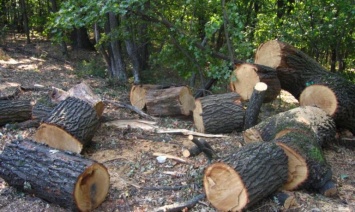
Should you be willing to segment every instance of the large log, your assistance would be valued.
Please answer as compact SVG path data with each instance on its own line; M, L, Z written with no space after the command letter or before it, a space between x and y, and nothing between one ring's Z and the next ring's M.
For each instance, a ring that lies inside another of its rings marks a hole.
M338 128L345 128L350 130L355 135L355 85L347 80L339 76L333 75L322 75L315 78L310 81L309 84L302 92L299 100L301 105L305 106L306 105L314 106L318 107L322 109L333 118Z
M254 87L254 89L247 107L245 115L244 128L245 129L247 129L257 124L258 120L258 116L260 111L260 109L264 100L266 91L267 91L267 86L266 84L262 82L258 82Z
M2 126L9 123L18 122L22 122L28 120L30 120L32 115L32 106L30 101L28 100L0 100L0 126Z
M108 192L110 183L108 171L105 166L89 159L87 159L79 155L53 149L45 145L29 140L16 140L6 145L0 157L0 175L8 184L28 193L33 194L45 200L73 210L86 211L91 211L100 205L104 200Z
M271 68L276 69L278 78L281 84L281 88L289 92L297 99L299 99L300 94L310 81L314 79L323 75L327 75L332 74L324 68L318 63L303 52L288 44L277 40L273 40L267 42L260 45L256 52L255 59L255 63L271 67Z
M239 64L234 67L236 67L232 74L230 78L230 87L232 91L237 93L241 96L243 100L249 100L253 92L255 83L262 82L268 85L268 89L265 93L265 97L263 102L269 102L274 100L279 94L281 90L281 85L276 73L275 69L266 66L255 64L251 64L246 63L242 64Z
M282 148L273 143L267 142L261 142L247 145L241 148L235 153L224 159L224 162L214 163L207 168L204 174L203 183L207 199L209 200L214 207L221 211L239 211L246 207L248 207L260 200L268 196L280 188L286 182L288 174L288 159Z
M146 99L145 97L146 103L147 113L154 116L187 116L191 115L193 110L195 106L195 100L190 91L188 87L184 86L180 86L178 87L171 87L160 89L151 89L147 90L146 95Z
M92 139L99 126L99 118L94 108L85 101L72 97L68 97L57 105L39 127L34 137L36 141L48 144L50 146L58 149L67 150L78 153L80 153L85 145Z
M311 130L315 134L317 135L317 142L320 146L324 146L329 143L335 142L336 130L335 124L333 119L328 115L322 109L310 106L305 106L299 107L277 114L266 119L261 122L253 127L248 129L243 132L244 140L246 142L266 141L270 141L283 135L292 130L307 131Z
M100 117L102 114L104 110L104 104L100 98L95 94L94 94L92 90L85 82L81 82L81 83L74 86L67 91L62 90L54 87L50 95L53 102L58 103L64 100L69 97L75 97L82 100L87 102L88 103L95 109L98 116Z
M243 131L245 110L241 101L241 97L236 93L230 92L230 93L211 95L204 97L198 98L195 102L196 106L193 113L194 124L198 132L207 133L229 133L233 131Z
M293 190L303 188L314 191L326 193L324 188L328 182L332 180L332 172L323 155L321 147L318 145L316 135L310 131L300 131L292 130L273 141L284 150L288 157L288 173L289 173L287 182L282 188L286 190ZM333 191L330 194L328 188L328 195L332 195L337 192L336 188L329 188Z
M134 85L131 87L130 94L130 104L134 106L141 110L145 108L146 104L146 94L148 90L153 89L162 89L163 86L159 85L145 84L141 85Z

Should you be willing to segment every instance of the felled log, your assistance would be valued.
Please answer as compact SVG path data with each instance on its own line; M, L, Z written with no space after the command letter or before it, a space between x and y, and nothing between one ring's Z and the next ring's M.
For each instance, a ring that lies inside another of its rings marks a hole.
M306 131L310 130L317 135L317 142L321 147L329 143L335 142L336 130L335 124L333 119L322 110L322 109L310 106L304 106L302 107L298 107L282 113L277 114L266 119L261 122L255 126L248 129L243 132L244 140L246 142L266 141L270 141L283 135L287 133L291 130Z
M332 74L324 68L318 63L303 52L288 44L277 40L273 40L262 44L258 48L256 52L255 59L255 63L271 67L271 68L276 69L278 78L281 84L281 88L289 92L298 100L301 93L310 81L314 79L323 75L327 75Z
M109 175L105 166L96 162L76 154L60 151L30 140L16 140L8 143L0 156L0 177L4 179L9 185L27 193L35 195L49 202L57 204L75 211L91 211L100 205L105 199L109 189Z
M91 140L99 126L99 118L94 108L85 101L72 97L68 97L57 105L39 127L34 137L36 141L48 144L50 146L59 149L72 151L73 152L80 153L85 145Z
M154 116L187 116L191 115L193 110L195 106L195 101L188 87L184 86L177 87L171 87L160 89L151 89L147 90L145 98L146 104L147 113Z
M288 131L290 132L272 141L274 142L283 149L288 157L288 178L287 182L283 187L284 190L293 190L297 189L302 188L317 192L321 191L324 193L324 186L326 186L328 182L332 180L332 172L330 167L327 163L323 154L321 147L318 145L316 135L309 131Z
M0 126L4 126L5 124L17 122L21 122L32 119L31 118L32 112L32 106L30 101L28 100L0 100Z
M0 83L0 100L9 100L13 99L19 95L21 93L20 84L16 83L4 82L5 83Z
M244 124L244 119L245 111L242 104L240 95L236 93L230 92L230 93L211 95L204 97L198 98L195 102L195 108L193 114L194 124L198 132L207 133L229 133L233 131L242 131Z
M288 174L288 159L282 148L271 142L260 142L244 146L221 162L215 163L209 166L205 171L203 181L206 197L214 207L221 211L239 211L254 204L258 201L268 196L277 190L286 182Z
M272 195L272 198L275 203L279 205L284 207L285 209L289 209L298 204L297 203L295 196L291 192L287 191L279 191Z
M249 100L253 92L255 84L259 82L263 82L267 85L268 89L265 93L265 97L263 102L269 102L274 100L279 94L281 90L281 85L276 73L275 69L262 65L254 64L242 63L244 64L239 64L234 67L236 67L232 74L230 78L230 87L232 91L237 93L241 96L243 100Z
M244 129L247 129L257 124L259 112L265 97L265 94L268 88L266 84L262 82L258 82L254 87L253 93L252 94L245 114Z
M146 96L147 90L154 89L162 89L162 86L160 85L145 84L141 85L133 85L130 91L130 104L134 106L141 110L145 108L146 104Z
M191 157L196 156L203 152L209 160L212 160L215 153L212 147L208 144L206 140L199 138L194 137L193 135L189 135L188 138L191 142L192 141L195 145L189 148L183 150L183 156L186 157Z
M333 75L324 75L318 77L310 80L309 84L302 92L299 99L300 105L307 105L314 106L318 107L322 109L333 118L338 128L349 129L353 133L355 133L355 85L347 80L339 76Z
M92 89L84 82L81 83L76 85L71 88L67 91L57 88L54 87L51 93L50 92L50 96L53 102L58 103L64 100L69 97L74 97L82 100L87 102L88 103L95 109L98 116L100 117L102 114L104 110L104 104L98 96L92 92Z

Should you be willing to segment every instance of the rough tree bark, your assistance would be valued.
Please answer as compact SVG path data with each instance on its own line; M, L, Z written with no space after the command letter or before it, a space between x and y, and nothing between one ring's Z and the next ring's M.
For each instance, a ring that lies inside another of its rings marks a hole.
M221 211L239 211L252 205L263 198L267 197L281 187L286 182L288 174L288 159L282 148L273 143L265 142L266 143L260 142L247 145L241 148L236 152L225 159L221 162L215 163L206 168L204 175L203 182L207 198L215 208Z
M254 64L243 63L236 65L234 70L230 78L230 87L232 91L237 93L245 100L249 100L252 94L254 87L258 82L262 82L268 85L268 89L265 94L264 102L269 102L274 100L279 95L281 88L280 82L274 69L266 66Z
M195 102L195 109L193 110L193 114L194 124L198 132L207 133L229 133L233 131L243 131L245 110L244 109L241 101L241 97L236 93L231 92L225 94L211 95L204 97L198 98Z
M28 120L30 120L32 115L32 106L30 101L28 100L0 100L0 126L2 126L9 123L18 122L22 122Z
M91 211L100 205L104 200L108 192L110 183L108 170L103 165L79 155L57 150L30 140L15 140L8 144L0 155L0 175L8 184L26 192L37 196L45 200L73 210L86 211Z
M245 117L244 126L244 130L249 128L257 124L258 120L258 116L260 111L260 109L264 100L265 94L267 91L267 86L266 84L262 82L258 82L254 87L254 89L249 102L248 106L246 110Z
M36 141L47 144L52 147L59 149L72 151L73 152L80 153L85 145L91 140L99 126L100 122L96 112L93 107L84 101L73 97L69 97L60 102L51 112L46 120L40 125L34 137Z

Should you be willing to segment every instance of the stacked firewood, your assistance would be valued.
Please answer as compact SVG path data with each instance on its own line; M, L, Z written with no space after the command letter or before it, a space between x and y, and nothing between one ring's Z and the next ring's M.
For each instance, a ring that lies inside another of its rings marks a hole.
M39 126L33 140L25 139L15 140L6 145L0 156L0 176L10 185L48 201L74 210L85 211L90 211L99 206L105 199L109 189L109 175L105 166L93 160L86 158L79 154L92 138L99 127L99 119L104 109L103 103L84 82L72 87L68 92L56 88L50 93L52 99L57 105L52 108L38 104L32 105L30 101L10 100L0 100L0 110L4 117L1 124L19 121L34 120Z

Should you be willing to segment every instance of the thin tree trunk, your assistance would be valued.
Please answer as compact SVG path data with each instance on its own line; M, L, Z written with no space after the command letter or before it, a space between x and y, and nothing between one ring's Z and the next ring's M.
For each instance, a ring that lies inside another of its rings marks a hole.
M23 22L23 28L25 32L26 36L26 40L27 44L31 43L30 39L29 26L28 14L27 13L26 4L25 0L20 0L21 14L22 12Z

